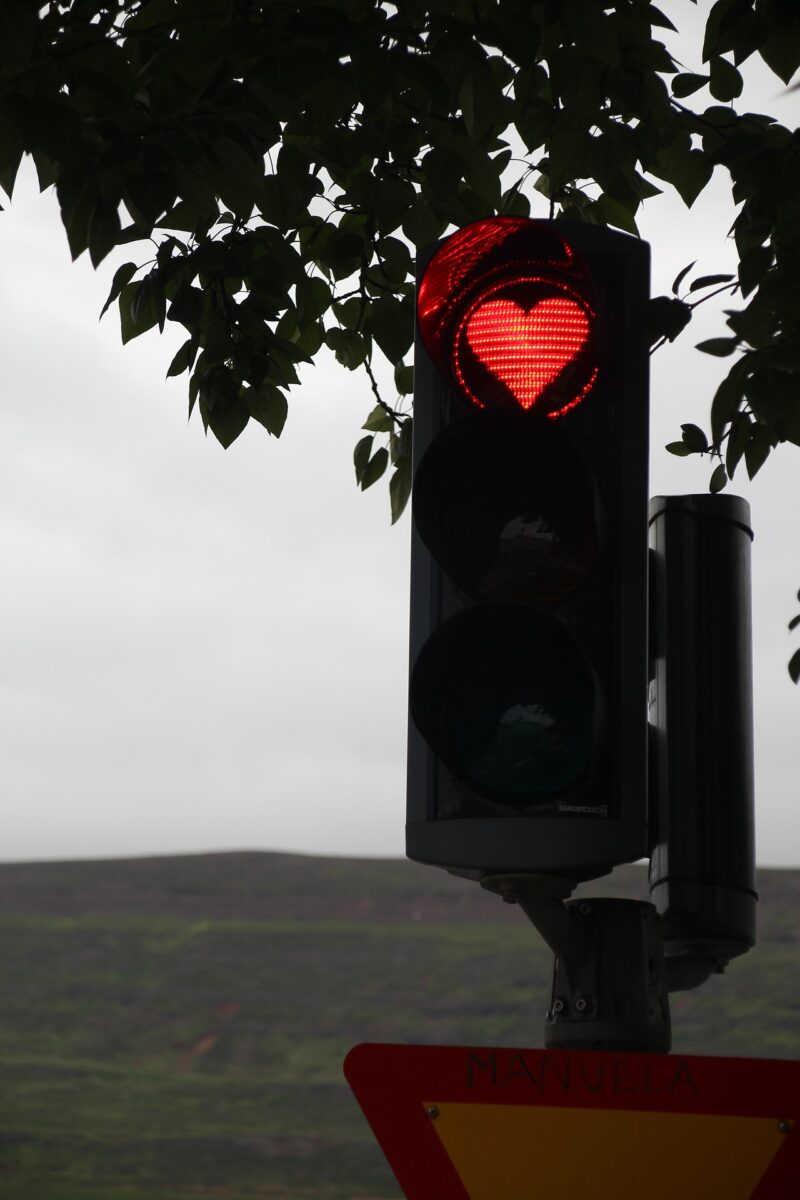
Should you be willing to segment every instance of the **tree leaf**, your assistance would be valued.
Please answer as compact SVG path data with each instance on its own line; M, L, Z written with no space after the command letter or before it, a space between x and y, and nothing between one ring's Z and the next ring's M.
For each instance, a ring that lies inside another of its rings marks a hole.
M326 331L325 341L329 348L334 351L338 362L352 371L359 366L366 360L368 347L364 336L352 330L334 328Z
M397 456L395 460L396 464L402 458L406 458L411 462L412 452L413 426L413 417L407 416L402 419L399 427L399 431L395 433L397 444Z
M793 683L798 684L800 681L800 650L796 650L790 659L788 665L788 670Z
M268 383L264 383L258 386L248 388L244 390L243 397L251 415L263 425L272 436L280 437L288 415L288 402L284 393L277 387Z
M156 325L159 319L159 311L156 290L151 284L150 276L142 280L129 283L122 290L119 297L119 308L122 340L124 344Z
M250 417L249 410L239 394L239 384L235 373L226 366L218 365L209 368L200 380L199 391L199 405L206 429L210 428L219 442L227 449L238 437L246 426Z
M382 283L388 285L393 289L401 288L408 276L413 274L413 265L410 250L406 243L395 237L387 236L379 240L375 245L375 252L380 265L379 269ZM374 267L370 272L370 279L378 277Z
M678 32L675 26L665 15L661 10L651 3L648 8L651 23L654 27L665 28L673 32Z
M207 424L225 450L241 435L250 418L250 413L246 405L237 398L227 400L223 405L217 404L208 412Z
M18 122L14 120L13 112L9 113L7 105L0 100L0 184L10 200L12 194L17 173L24 151L24 144L21 135ZM1 13L4 6L0 6Z
M409 459L401 459L396 468L390 480L389 486L391 509L391 520L394 525L405 509L411 493L412 481L411 465Z
M332 299L330 286L319 276L304 276L302 281L296 286L298 326L302 329L315 322L329 309Z
M694 260L683 268L676 277L672 285L672 292L674 296L677 296L681 284L686 276L694 266L697 260Z
M710 76L691 73L682 73L674 76L671 82L671 86L672 94L678 98L683 98L687 97L706 85L709 81Z
M681 426L683 434L683 441L688 448L690 452L696 453L698 452L703 453L708 450L708 441L706 435L703 430L696 425L686 423Z
M608 194L604 192L596 201L593 206L593 213L600 223L610 225L629 233L638 236L638 228L634 217L633 208ZM638 206L638 198L631 201L633 207Z
M396 177L379 180L375 195L374 206L378 230L383 235L389 234L398 228L416 197L416 191L410 181Z
M191 367L196 353L196 345L191 337L184 342L173 358L167 371L167 377L177 376Z
M113 277L111 288L108 296L100 314L100 319L104 315L108 308L119 295L124 287L130 282L137 269L137 265L129 262L121 265L116 271Z
M711 428L712 440L715 445L719 445L726 427L733 421L742 401L742 385L740 372L735 367L720 384L712 400L711 413Z
M408 365L398 362L395 366L394 377L395 385L400 396L413 394L413 365Z
M754 290L763 280L772 266L774 259L774 252L771 246L764 246L760 245L740 255L738 274L742 295L746 296Z
M401 361L412 345L414 333L414 316L413 307L410 296L407 301L399 301L395 299L382 298L373 303L370 324L374 340L388 360L393 364Z
M743 78L735 66L720 56L711 59L709 88L713 97L718 100L724 102L730 101L741 95L743 88Z
M750 432L751 426L750 419L745 413L740 413L732 424L727 442L725 460L726 473L729 479L733 478L736 468L744 454L750 439Z
M374 435L370 434L359 440L355 447L353 457L357 483L360 487L371 455L372 448L374 441Z
M752 347L769 346L773 343L776 333L776 315L772 306L766 299L765 295L759 290L745 309L736 311L727 310L727 323L740 339L745 339Z
M207 306L206 295L202 289L187 284L179 288L170 305L167 314L167 319L181 323L189 330L201 323Z
M393 428L393 422L391 416L382 405L378 404L373 408L362 427L362 429L373 432L391 432Z
M649 345L653 345L663 337L672 342L688 324L692 316L692 311L684 301L671 297L662 296L651 299L648 303L646 310L646 322Z
M436 241L442 234L445 224L441 219L434 216L429 206L422 198L418 197L414 204L409 208L402 222L402 231L415 246L426 246Z
M700 277L692 282L689 288L689 292L694 292L703 288L732 281L737 277L731 274L713 274Z
M156 167L150 170L132 171L127 175L124 194L125 204L134 223L140 226L144 235L148 235L159 218L174 208L177 196L178 183L173 174Z
M756 423L751 428L750 437L744 451L745 463L749 479L754 477L763 465L773 448L773 440L771 432L764 424Z
M794 19L793 27L786 18L789 14L788 9L779 16L776 12L773 22L767 19L767 36L757 48L760 55L770 68L785 84L789 83L800 64L800 24L797 20L797 12L791 12Z
M724 489L728 481L728 476L724 464L720 463L712 473L709 484L709 489L711 493L715 494Z
M717 337L709 339L697 344L696 348L701 351L710 355L718 357L726 357L733 353L736 349L739 343L739 337Z
M362 490L366 490L376 482L384 473L389 463L389 454L387 449L383 447L378 449L366 465L360 481Z
M342 328L355 330L361 322L363 314L364 306L361 295L353 296L342 302L333 303L333 312Z
M321 320L310 325L299 334L296 339L296 343L306 354L311 362L324 342L325 329Z
M213 151L217 166L214 175L214 182L221 201L240 217L247 218L252 213L258 202L264 178L263 164L231 136L215 141Z
M709 182L713 172L713 165L709 155L702 150L691 148L691 143L683 143L676 137L673 141L661 147L655 162L651 168L654 174L672 184L678 192L686 205L690 207Z
M232 357L234 348L229 321L225 316L221 315L206 323L200 336L200 340L208 363L212 366L225 362Z

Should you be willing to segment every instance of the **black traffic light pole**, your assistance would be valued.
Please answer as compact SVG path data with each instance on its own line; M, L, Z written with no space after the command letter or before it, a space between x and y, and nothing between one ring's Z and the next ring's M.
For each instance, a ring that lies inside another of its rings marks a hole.
M466 227L420 258L416 345L407 855L477 881L522 908L557 957L544 1038L548 1046L666 1051L670 1045L668 991L699 984L753 941L752 748L749 661L749 516L745 502L727 496L654 500L650 513L652 611L648 618L647 411L648 354L644 328L649 252L646 244L608 229L496 217ZM650 848L652 904L616 899L567 900L577 883L606 874L615 865L645 857ZM711 785L729 734L738 739L733 768ZM740 665L719 676L719 663L732 657Z

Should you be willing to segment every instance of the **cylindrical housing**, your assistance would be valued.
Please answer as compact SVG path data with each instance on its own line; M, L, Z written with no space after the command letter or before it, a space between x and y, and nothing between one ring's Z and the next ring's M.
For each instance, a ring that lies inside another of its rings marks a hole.
M651 568L651 679L650 888L653 901L662 915L666 954L699 954L722 964L751 947L755 940L755 874L750 563L752 535L748 502L738 496L706 494L653 498L649 509Z

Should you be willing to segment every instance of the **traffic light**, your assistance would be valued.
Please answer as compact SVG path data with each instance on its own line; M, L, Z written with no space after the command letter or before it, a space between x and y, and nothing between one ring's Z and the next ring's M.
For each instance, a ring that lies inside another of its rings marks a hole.
M499 216L468 225L420 256L418 270L412 518L407 855L470 876L525 871L590 878L647 854L647 532L648 354L643 317L649 288L649 247L636 238L598 227Z

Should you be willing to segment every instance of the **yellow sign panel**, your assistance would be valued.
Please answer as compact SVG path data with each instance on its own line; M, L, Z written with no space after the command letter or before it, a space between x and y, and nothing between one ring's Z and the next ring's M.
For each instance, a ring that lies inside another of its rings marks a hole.
M722 1197L726 1200L748 1200L785 1138L774 1118L558 1107L430 1101L423 1106L471 1200L529 1200L536 1195L549 1200L573 1200L581 1196L597 1200L675 1200L676 1196Z

